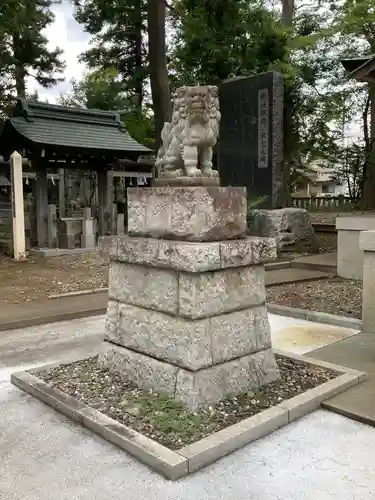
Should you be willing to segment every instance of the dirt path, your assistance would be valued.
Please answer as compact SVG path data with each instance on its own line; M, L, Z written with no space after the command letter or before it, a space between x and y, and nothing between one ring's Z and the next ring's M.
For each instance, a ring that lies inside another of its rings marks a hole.
M47 259L31 258L26 262L18 263L9 258L0 255L0 304L15 303L32 300L45 299L51 294L106 287L108 279L108 266L104 259L97 253L92 253L76 256L64 256Z

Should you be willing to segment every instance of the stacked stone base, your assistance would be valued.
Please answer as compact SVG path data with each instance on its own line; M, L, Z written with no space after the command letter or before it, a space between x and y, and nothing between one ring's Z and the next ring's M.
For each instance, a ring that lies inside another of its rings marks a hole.
M106 324L105 347L98 357L100 365L143 388L165 393L194 409L216 402L228 396L244 392L274 381L279 376L275 359L271 349L271 338L265 302L264 268L262 262L276 257L276 243L274 239L258 238L246 238L246 193L240 188L197 188L157 188L138 192L134 206L130 189L129 222L129 233L139 236L124 236L111 241L107 248L110 257L109 298ZM151 234L159 238L147 236L147 228L152 228ZM173 234L179 240L163 239Z
M167 394L194 410L211 403L215 403L230 395L236 395L259 387L277 380L279 376L275 358L271 349L264 350L229 361L204 368L197 371L191 371L126 348L111 344L99 356L99 362L100 366L109 370L123 375L124 380L130 380L140 388Z

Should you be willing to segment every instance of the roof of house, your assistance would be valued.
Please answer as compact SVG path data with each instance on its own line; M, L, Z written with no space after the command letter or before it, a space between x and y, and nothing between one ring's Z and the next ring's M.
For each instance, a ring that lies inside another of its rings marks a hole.
M7 187L11 185L10 181L4 176L2 175L0 175L0 187Z
M375 54L370 55L357 58L346 59L340 60L346 70L349 74L349 77L353 78L359 81L367 82L371 82L371 83L375 81Z
M11 127L19 134L33 143L42 146L61 146L67 148L72 148L99 151L151 153L150 149L139 143L127 133L117 112L81 109L18 99L13 117L7 120L4 129Z

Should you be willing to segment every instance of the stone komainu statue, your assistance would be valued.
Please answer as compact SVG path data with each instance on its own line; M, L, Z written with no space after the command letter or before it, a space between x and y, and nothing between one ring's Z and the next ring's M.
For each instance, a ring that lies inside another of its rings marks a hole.
M218 172L212 169L213 148L217 141L219 133L220 115L219 107L218 90L217 86L184 86L177 90L173 105L172 123L165 123L161 134L162 144L159 150L155 164L159 177L175 178L180 177L218 177Z

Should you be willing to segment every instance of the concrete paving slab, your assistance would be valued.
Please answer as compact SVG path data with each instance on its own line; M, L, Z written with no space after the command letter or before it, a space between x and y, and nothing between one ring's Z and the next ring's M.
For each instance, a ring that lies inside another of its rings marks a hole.
M297 268L313 270L332 273L336 274L337 270L337 255L336 251L331 253L317 254L306 256L300 257L292 261L291 262L291 268Z
M69 357L71 351L77 352L77 357L80 353L84 354L88 352L92 355L96 354L101 344L104 332L104 316L98 316L48 324L21 329L8 330L0 334L0 367L15 366L25 364L32 364L38 361L41 363L45 363L56 358Z
M358 334L359 330L352 328L346 328L307 321L290 317L285 317L269 313L268 316L270 324L272 337L272 346L276 349L280 349L298 354L305 354L318 349Z
M314 322L329 325L358 330L359 331L363 329L363 322L359 319L327 313L292 307L276 304L267 303L267 312L286 317L289 317L297 319L302 319L310 322Z
M354 388L352 388L324 403L325 407L330 410L368 424L375 426L375 338L374 334L361 333L354 338L348 338L333 345L327 346L314 352L310 353L311 357L339 364L364 371L368 373L368 379L364 382Z
M373 450L375 446L375 429L320 410L242 449L201 471L178 482L172 482L165 480L108 443L16 389L3 382L0 386L0 437L2 445L0 452L1 465L0 498L5 500L103 500L104 498L142 500L151 498L155 500L279 500L332 500L338 497L342 500L369 500L373 498L375 479L373 471Z
M31 326L69 320L96 315L104 314L107 306L108 298L108 293L105 291L87 295L77 296L71 296L53 300L37 301L32 301L19 304L8 304L0 306L0 332L15 328L25 328Z
M112 499L197 500L317 500L372 500L375 489L375 477L373 471L373 451L375 447L375 429L338 415L320 410L242 449L199 472L179 482L169 482L136 461L127 454L15 388L9 382L10 373L28 368L18 364L25 362L25 352L38 341L37 328L2 333L0 338L5 337L4 345L9 352L12 334L15 351L14 363L7 353L6 367L2 368L2 348L0 344L0 500L102 500L107 497ZM39 350L30 350L29 363L34 366L57 361L63 344L65 349L63 356L67 356L69 349L69 337L77 328L81 330L81 345L70 350L71 355L81 348L83 355L88 332L102 329L104 317L54 324L52 336L48 337L51 325L38 327L44 342ZM39 358L49 343L52 353L49 359ZM50 342L51 338L60 339L65 336L68 343Z
M308 354L312 357L366 372L370 374L375 374L375 335L361 332L354 337L349 337L339 342L322 348Z
M285 268L285 269L272 270L266 271L265 280L266 286L270 286L279 284L283 284L315 280L327 278L333 275L330 273L319 271L304 269Z
M360 422L375 426L375 377L372 376L354 388L349 389L346 391L323 403L323 407L331 411L356 420Z

